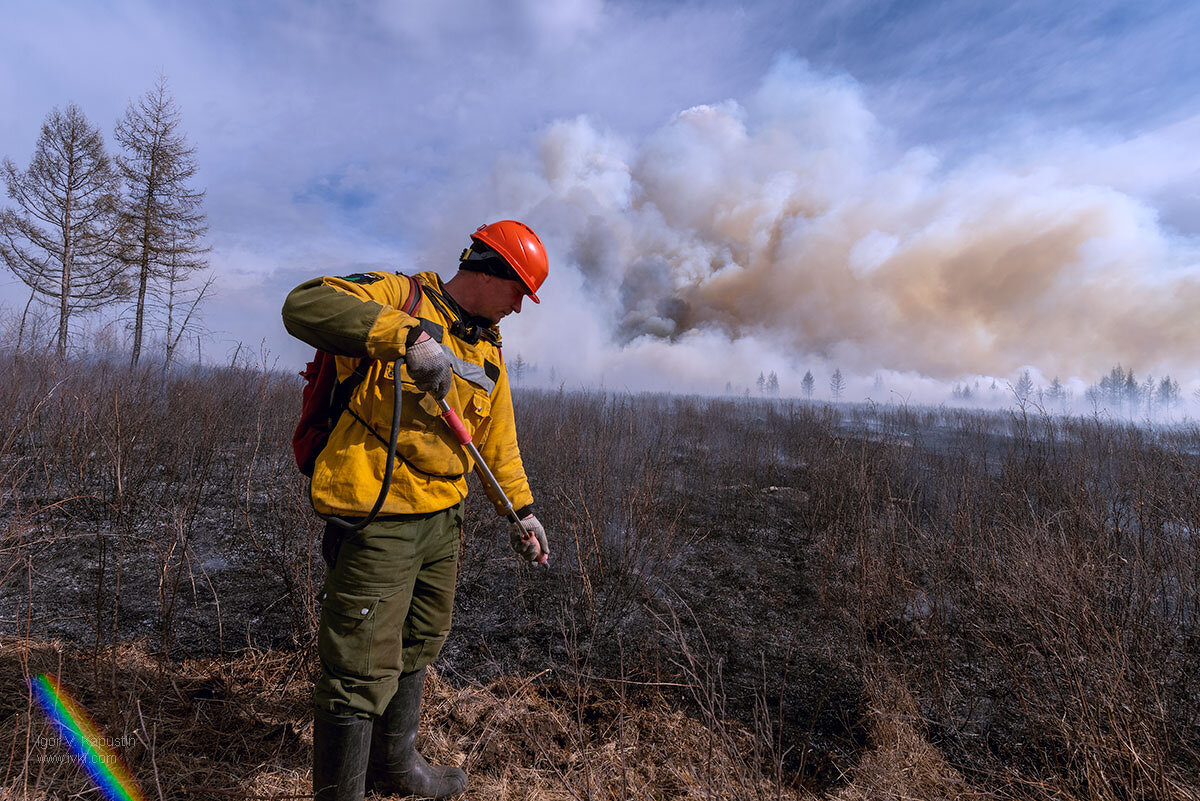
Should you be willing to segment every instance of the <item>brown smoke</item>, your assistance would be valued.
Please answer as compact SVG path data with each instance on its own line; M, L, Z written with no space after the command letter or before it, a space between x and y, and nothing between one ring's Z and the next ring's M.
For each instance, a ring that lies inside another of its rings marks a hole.
M1117 361L1144 372L1185 371L1194 367L1200 332L1200 280L1184 269L1182 249L1162 230L1148 204L1114 187L1091 183L1064 166L1009 157L977 158L949 169L927 150L895 151L852 82L815 75L801 64L783 63L745 106L730 102L685 110L636 148L580 119L555 124L544 136L535 175L520 171L499 178L511 201L521 197L569 247L569 260L582 274L590 306L607 310L616 343L659 339L673 343L699 330L775 343L781 351L824 359L864 375L882 369L948 380L968 375L1012 376L1025 365L1044 374L1094 380ZM1112 156L1097 147L1092 160Z

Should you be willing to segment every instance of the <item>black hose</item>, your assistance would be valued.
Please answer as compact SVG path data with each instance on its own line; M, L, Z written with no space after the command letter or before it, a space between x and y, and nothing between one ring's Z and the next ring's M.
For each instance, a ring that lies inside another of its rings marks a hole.
M401 368L405 357L401 356L394 361L394 404L389 442L382 485L379 496L368 516L357 522L352 522L336 516L319 514L321 518L349 532L360 530L372 522L382 507L390 488L395 462L395 456L401 419L402 393Z

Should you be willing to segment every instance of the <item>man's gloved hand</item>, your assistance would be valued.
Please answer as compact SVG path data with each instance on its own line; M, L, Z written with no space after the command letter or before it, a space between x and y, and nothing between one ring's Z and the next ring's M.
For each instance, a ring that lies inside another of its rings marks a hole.
M530 514L520 520L522 524L510 523L509 527L511 548L519 555L527 561L537 563L545 563L543 556L548 558L549 552L545 529L535 515Z
M450 363L441 345L422 330L414 328L406 349L405 360L410 378L421 391L431 393L437 401L447 396L451 385L452 373Z

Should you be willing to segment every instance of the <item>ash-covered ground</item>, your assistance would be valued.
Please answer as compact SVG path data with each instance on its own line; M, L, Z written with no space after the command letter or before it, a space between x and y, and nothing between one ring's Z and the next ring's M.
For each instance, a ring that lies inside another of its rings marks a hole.
M917 707L910 721L959 771L983 787L1035 781L1077 792L1094 770L1122 771L1127 790L1151 798L1156 776L1181 775L1198 763L1200 578L1194 486L1200 475L1195 430L1152 431L1099 419L654 396L527 392L516 397L523 456L554 553L548 569L525 566L509 551L505 529L472 481L453 631L438 663L444 679L469 687L511 675L602 692L652 687L702 720L737 719L763 743L764 770L776 765L786 783L821 789L852 778L869 735L866 720L882 688L903 687ZM153 381L115 371L8 388L9 423L0 457L4 494L0 616L8 633L97 647L137 639L166 660L273 648L311 655L321 581L320 532L287 449L296 387L290 378L249 372L183 377L164 394ZM1132 737L1145 744L1131 757L1119 748Z

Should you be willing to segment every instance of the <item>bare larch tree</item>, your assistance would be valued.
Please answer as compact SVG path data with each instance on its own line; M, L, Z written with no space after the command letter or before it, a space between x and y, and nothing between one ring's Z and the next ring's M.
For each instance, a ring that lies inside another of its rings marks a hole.
M177 255L172 255L170 261L164 268L160 283L154 290L159 306L159 321L163 328L165 351L162 369L164 374L169 373L174 356L185 333L198 327L194 318L198 307L209 293L215 279L211 274L199 285L191 284L188 280L192 271L191 265L181 262Z
M6 157L1 168L8 195L20 208L0 211L0 260L41 299L58 307L57 354L65 356L70 318L77 313L90 311L125 296L129 289L122 276L123 265L115 255L114 242L119 182L104 149L102 136L76 105L71 104L61 111L55 107L46 117L28 169L22 172Z
M131 102L115 130L115 137L126 152L115 159L126 190L121 206L121 253L134 278L134 329L131 363L136 365L141 355L146 326L148 293L154 283L165 281L171 284L170 297L175 297L175 289L187 274L206 265L204 255L209 250L199 243L206 229L202 205L205 193L191 188L189 183L196 173L195 152L179 129L180 116L164 78L160 77L155 86L135 102ZM171 337L168 333L168 347L173 351Z

